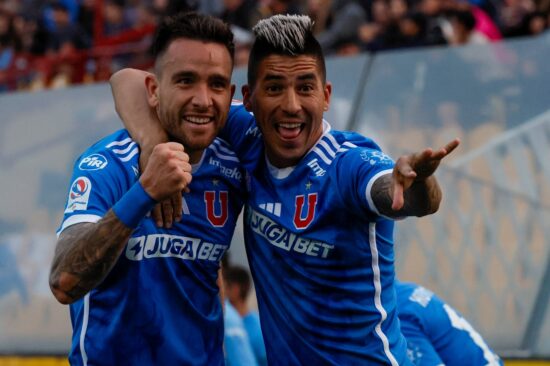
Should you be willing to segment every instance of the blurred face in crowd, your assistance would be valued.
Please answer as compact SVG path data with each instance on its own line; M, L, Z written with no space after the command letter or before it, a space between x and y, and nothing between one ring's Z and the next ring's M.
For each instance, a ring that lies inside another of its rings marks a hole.
M277 167L282 168L296 165L301 158L308 152L321 136L323 132L322 120L324 111L328 110L332 85L323 82L322 74L316 58L308 55L290 56L275 55L266 56L260 63L256 77L256 82L254 86L245 85L243 89L244 103L248 110L253 112L264 139L267 154L271 163Z
M164 53L157 61L156 70L156 77L150 75L146 80L150 105L156 109L163 128L167 131L171 138L183 144L190 157L191 164L199 161L203 150L211 143L225 123L234 91L234 87L231 83L232 60L228 50L221 44L180 38L171 42Z

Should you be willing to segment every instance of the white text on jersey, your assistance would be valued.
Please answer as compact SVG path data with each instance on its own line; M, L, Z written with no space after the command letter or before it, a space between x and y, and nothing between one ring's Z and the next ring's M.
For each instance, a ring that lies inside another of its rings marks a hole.
M126 258L137 261L150 258L173 257L188 260L206 260L215 262L219 261L227 249L227 245L216 244L204 242L197 238L188 237L163 234L154 234L145 236L134 237L129 240L126 249Z
M211 165L219 167L220 169L221 174L229 178L231 178L235 179L239 181L242 181L242 175L241 173L237 167L235 167L231 169L226 167L219 162L221 161L211 158L210 157L209 164Z
M253 231L262 236L271 244L287 251L292 251L315 257L327 258L334 246L326 243L301 237L289 231L269 218L254 210L250 209L248 212L247 221Z

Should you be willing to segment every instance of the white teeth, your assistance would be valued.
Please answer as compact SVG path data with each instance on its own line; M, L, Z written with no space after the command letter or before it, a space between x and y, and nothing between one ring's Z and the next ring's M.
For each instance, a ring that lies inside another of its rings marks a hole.
M207 117L185 116L184 119L189 122L197 124L204 124L210 122L211 118Z
M283 128L293 129L294 128L299 128L301 125L301 123L279 123L279 126Z

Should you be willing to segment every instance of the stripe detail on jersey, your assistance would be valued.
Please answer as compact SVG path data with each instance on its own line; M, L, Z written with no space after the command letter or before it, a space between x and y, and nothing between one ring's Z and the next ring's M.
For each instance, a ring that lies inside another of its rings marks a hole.
M357 148L357 145L356 145L352 143L347 141L342 144L342 145L350 148Z
M367 185L365 195L366 193L366 198L371 209L374 213L380 216L387 217L385 216L380 214L372 199L371 190L374 183L378 178L382 176L387 174L391 174L393 170L391 169L387 169L379 172L371 178Z
M133 148L136 144L135 142L131 142L126 148L122 149L112 149L113 152L120 155L124 155L125 154Z
M68 219L64 221L60 229L58 230L57 235L59 236L62 231L66 229L66 228L75 224L82 223L95 223L99 221L102 217L98 215L86 214L82 214L84 215L74 215L69 217Z
M83 363L84 366L87 366L87 356L84 345L85 337L87 329L89 316L89 299L90 295L89 293L85 295L84 299L84 303L83 318L81 331L80 336L80 340L79 345Z
M375 329L376 332L383 344L384 352L393 366L400 366L391 352L388 339L382 330L381 325L387 318L387 313L382 305L381 296L381 284L378 252L376 238L376 223L369 223L369 243L372 259L373 283L375 290L374 299L374 303L381 316L380 321L376 324Z
M215 140L210 146L210 147L218 158L229 161L239 162L239 159L227 148L221 145L221 142Z
M337 151L341 146L337 141L332 134L326 133L325 132L325 136L328 141L329 142L331 143L335 151Z
M324 153L319 147L315 147L313 150L325 163L329 165L329 163L330 165L332 160L327 157Z
M114 141L105 146L108 148L112 148L114 149L110 149L122 162L126 162L133 158L137 154L139 153L139 148L136 143L129 137L128 137L120 141ZM112 147L121 147L121 149L114 148Z
M334 150L331 149L331 148L325 140L320 140L319 143L319 145L323 146L331 158L333 158L336 156L336 152L337 150L338 152L338 147L335 152Z
M278 202L274 203L265 203L259 204L259 207L264 210L275 215L275 216L280 217L282 204Z
M128 143L133 140L129 137L126 138L126 139L119 141L114 141L105 146L107 147L105 148L110 148L114 146L122 146L128 144Z
M139 153L139 148L137 147L135 147L130 153L129 155L123 158L119 158L121 161L126 162L128 161L135 156L135 155Z

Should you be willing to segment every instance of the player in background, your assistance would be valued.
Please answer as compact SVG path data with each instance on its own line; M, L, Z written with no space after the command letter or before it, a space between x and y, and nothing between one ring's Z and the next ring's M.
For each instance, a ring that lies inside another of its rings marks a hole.
M251 344L253 352L258 364L262 366L267 366L267 361L265 347L263 337L261 331L260 321L258 312L251 309L248 302L252 285L250 276L247 270L240 266L232 265L225 268L224 269L225 295L238 314L241 318Z
M409 359L417 366L434 366L443 365L450 366L477 365L498 366L503 364L499 357L491 350L482 337L459 313L428 289L414 283L401 282L396 280L395 285L397 296L397 304L398 314L401 324L401 329L406 339Z
M221 274L219 278L220 293L224 304L224 345L226 366L257 366L258 364L246 329L243 320L238 312L228 299L227 292L228 287L226 282L227 272L230 268L229 263L228 252L221 260Z
M83 153L76 162L68 198L50 274L50 287L59 302L70 305L73 334L69 360L72 365L223 365L223 315L216 282L220 259L229 246L244 194L243 175L237 158L224 141L214 138L225 123L234 89L231 80L234 50L233 35L226 24L215 18L189 13L165 19L157 30L154 41L155 73L146 77L143 92L170 141L153 147L145 170L139 170L140 149L124 129L101 140ZM181 197L183 191L188 191L175 212L185 218L166 228L158 228L148 214L156 203L174 195Z
M268 363L272 365L410 365L406 352L406 343L399 326L394 287L393 219L406 216L421 216L437 212L441 199L441 191L434 174L441 160L458 146L459 140L454 140L438 150L427 149L400 157L395 163L370 139L355 133L335 131L322 118L330 103L331 84L327 82L324 58L320 45L313 36L311 19L306 16L276 16L260 21L254 29L256 38L250 54L248 69L248 85L243 86L244 105L233 106L221 137L230 142L247 170L248 195L244 220L247 255L256 289ZM163 142L157 123L132 112L137 104L144 104L134 86L141 83L138 71L130 71L112 87L126 92L125 97L116 99L117 109L135 138L145 144L144 136L153 136Z

